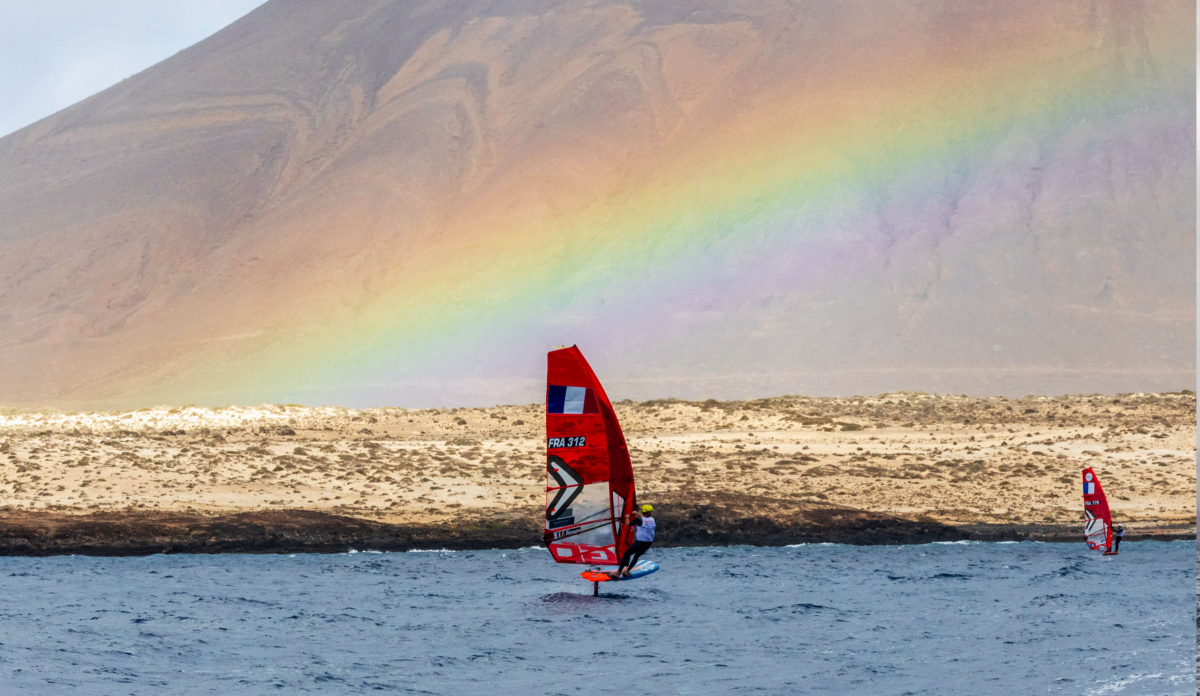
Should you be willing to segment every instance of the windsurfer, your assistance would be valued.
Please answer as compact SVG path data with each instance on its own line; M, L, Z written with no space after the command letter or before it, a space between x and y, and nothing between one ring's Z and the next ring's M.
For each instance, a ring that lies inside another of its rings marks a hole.
M1118 524L1113 527L1112 540L1113 545L1112 552L1114 553L1118 553L1120 543L1124 535L1124 528L1122 524Z
M651 505L643 505L640 512L635 511L631 514L632 518L629 524L636 527L635 534L635 541L627 548L613 577L628 577L631 569L637 562L643 553L650 548L654 540L656 528L656 523L652 515L653 509Z

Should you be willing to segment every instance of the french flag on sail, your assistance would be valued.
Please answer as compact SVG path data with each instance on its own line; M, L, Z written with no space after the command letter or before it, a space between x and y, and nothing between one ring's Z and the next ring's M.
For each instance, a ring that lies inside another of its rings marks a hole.
M1083 491L1084 495L1091 495L1095 493L1095 483L1086 481L1083 484Z
M547 414L580 414L599 413L596 401L593 392L590 388L553 385L548 386L547 401Z

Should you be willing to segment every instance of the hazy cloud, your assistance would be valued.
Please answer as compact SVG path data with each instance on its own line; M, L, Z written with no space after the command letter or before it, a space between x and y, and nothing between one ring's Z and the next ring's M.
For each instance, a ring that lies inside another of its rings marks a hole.
M168 57L210 35L262 4L262 0L27 0L0 0L0 136L6 135L96 93Z

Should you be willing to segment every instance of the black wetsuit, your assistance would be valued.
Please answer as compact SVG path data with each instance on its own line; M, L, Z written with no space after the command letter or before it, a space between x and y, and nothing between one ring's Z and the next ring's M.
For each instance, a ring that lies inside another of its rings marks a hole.
M1119 552L1119 546L1124 534L1124 529L1115 530L1113 534L1113 552L1115 553Z
M620 561L616 574L620 575L625 568L632 568L637 562L642 554L652 546L653 540L653 529L650 530L651 540L635 540L627 549ZM642 518L636 518L630 523L634 526L641 527L643 522Z

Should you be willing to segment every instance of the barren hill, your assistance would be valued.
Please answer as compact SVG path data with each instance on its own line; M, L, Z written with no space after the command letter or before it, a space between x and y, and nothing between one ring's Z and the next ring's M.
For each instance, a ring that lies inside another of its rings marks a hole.
M132 78L0 141L0 404L70 406L284 402L478 405L538 399L540 356L546 345L577 342L589 350L611 390L633 396L738 397L749 394L874 392L899 388L1006 393L1177 389L1195 382L1195 5L1187 2L838 3L704 0L627 2L273 0L225 30Z

